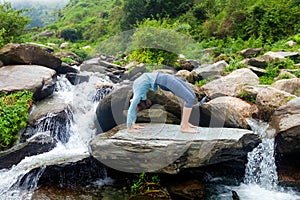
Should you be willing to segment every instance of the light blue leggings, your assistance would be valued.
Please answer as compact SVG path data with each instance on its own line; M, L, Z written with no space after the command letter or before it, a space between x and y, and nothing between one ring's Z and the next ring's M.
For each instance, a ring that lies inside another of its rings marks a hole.
M192 90L184 81L177 77L172 75L159 73L156 79L155 84L157 84L161 89L166 91L170 91L177 96L183 99L184 99L186 108L191 108L193 107L196 95L195 94Z

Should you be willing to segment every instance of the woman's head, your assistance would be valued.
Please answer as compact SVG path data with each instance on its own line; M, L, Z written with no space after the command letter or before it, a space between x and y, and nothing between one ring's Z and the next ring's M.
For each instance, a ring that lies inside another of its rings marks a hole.
M152 103L149 99L145 99L147 100L140 100L140 102L138 104L136 109L138 110L136 111L141 111L150 107Z

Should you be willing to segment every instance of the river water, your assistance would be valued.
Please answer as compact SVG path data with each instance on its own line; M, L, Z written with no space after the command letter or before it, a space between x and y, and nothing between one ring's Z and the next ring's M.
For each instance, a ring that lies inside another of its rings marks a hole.
M89 81L75 86L71 85L65 77L60 77L57 83L57 91L53 94L62 99L70 106L70 123L69 132L70 138L65 142L58 142L57 146L51 151L38 155L24 158L21 162L9 169L4 169L0 171L0 200L28 200L33 199L34 192L37 188L37 183L39 179L44 172L46 166L55 165L66 163L74 163L90 156L88 149L88 142L95 136L96 128L94 122L97 103L95 96L100 100L112 90L108 88L104 90L96 95L95 85L103 83L110 83L109 78L97 73L85 73L90 77ZM248 154L248 162L245 177L242 183L232 185L221 183L217 177L216 185L212 179L213 188L219 192L209 197L210 200L215 199L232 199L232 191L235 191L242 200L300 200L300 194L291 188L282 187L278 185L276 168L274 156L274 139L269 139L267 136L268 125L253 121L249 121L252 129L262 136L262 143L256 148ZM95 183L98 188L108 185L113 185L113 180L105 175ZM25 181L26 189L20 187L20 180L27 174ZM122 199L119 194L114 196L106 195L106 199ZM42 128L45 131L36 134L49 134L49 131ZM39 169L34 173L28 174L32 169ZM68 199L67 196L61 199Z

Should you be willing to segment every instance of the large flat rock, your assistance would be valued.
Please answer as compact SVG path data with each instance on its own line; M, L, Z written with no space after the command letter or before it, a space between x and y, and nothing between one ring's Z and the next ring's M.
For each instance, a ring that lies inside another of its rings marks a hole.
M90 143L90 151L93 157L109 167L122 171L133 173L148 172L178 173L182 168L190 168L203 166L235 160L245 156L250 151L260 143L260 139L254 132L245 129L229 128L197 128L200 132L196 134L181 133L179 125L163 124L146 124L145 128L139 133L128 133L126 129L119 130L115 134L107 133L97 135Z

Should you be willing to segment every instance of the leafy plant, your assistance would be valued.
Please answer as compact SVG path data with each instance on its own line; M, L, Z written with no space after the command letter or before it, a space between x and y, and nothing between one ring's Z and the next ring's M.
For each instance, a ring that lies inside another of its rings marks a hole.
M129 200L130 199L139 198L139 197L146 196L154 198L170 199L170 197L167 191L164 190L160 184L160 180L158 176L156 175L152 176L151 178L145 173L141 173L138 180L133 180L133 183L131 187Z
M251 95L245 91L243 91L245 90L241 91L239 95L241 99L243 99L252 103L255 103L256 101L256 97L252 95Z
M273 82L274 84L274 78L276 78L279 74L279 68L277 67L271 66L273 65L268 65L266 69L266 74L260 77L259 76L260 82L260 84L271 85Z
M27 125L28 114L28 110L29 110L33 101L33 93L29 91L22 91L18 92L9 94L6 93L0 94L0 150L6 149L10 147L17 141L18 137L18 132Z
M207 79L203 79L195 82L195 86L200 87L208 83L210 81Z

